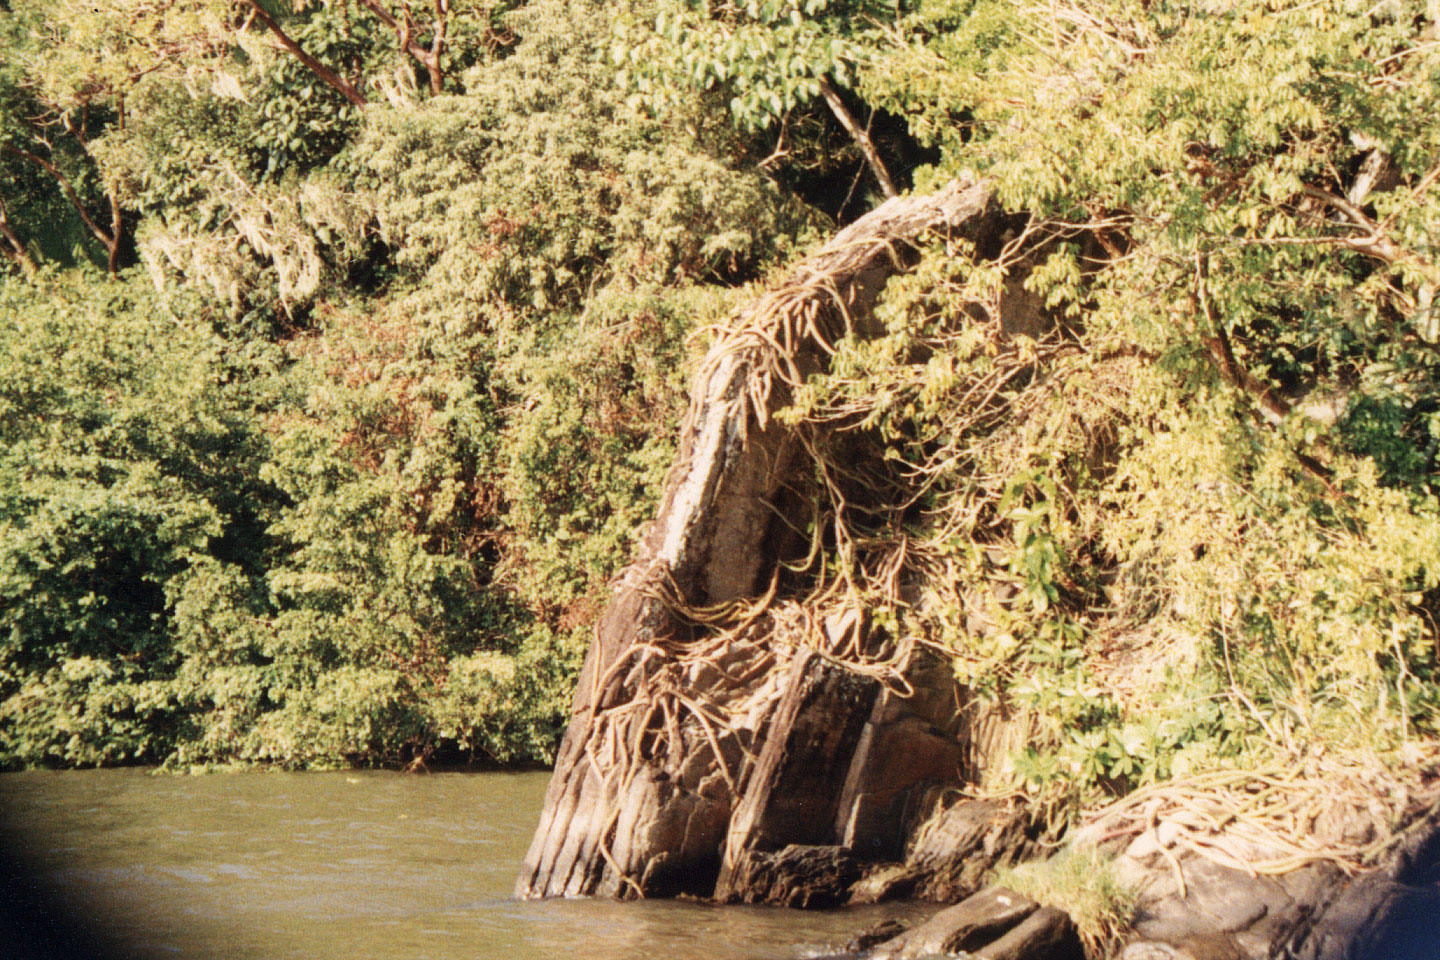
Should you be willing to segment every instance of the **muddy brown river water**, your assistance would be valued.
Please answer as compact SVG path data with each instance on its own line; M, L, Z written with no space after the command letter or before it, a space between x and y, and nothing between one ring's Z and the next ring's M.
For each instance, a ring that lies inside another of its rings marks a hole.
M139 957L181 960L630 960L785 960L823 954L869 923L912 907L810 912L672 902L514 901L509 894L539 812L548 774L487 772L416 775L382 772L296 773L248 772L169 777L135 770L0 773L0 805L5 830L27 869L69 912Z

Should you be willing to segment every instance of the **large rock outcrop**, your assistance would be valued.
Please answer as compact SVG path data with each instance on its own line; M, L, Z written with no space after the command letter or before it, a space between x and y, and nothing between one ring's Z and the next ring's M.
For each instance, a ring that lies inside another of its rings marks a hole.
M959 904L911 933L862 935L846 955L893 959L959 949L994 960L1067 960L1081 955L1075 929L1063 912L982 885L990 868L1041 852L1036 824L1016 804L971 797L957 788L980 780L986 764L1024 742L1028 721L968 700L944 660L913 648L872 670L871 627L860 607L783 606L788 563L804 554L808 475L817 425L792 426L775 417L810 375L822 371L841 336L876 334L872 309L888 279L915 263L917 245L936 233L962 233L982 248L1003 242L1006 219L992 207L986 184L955 183L933 196L894 199L842 232L739 315L702 363L661 507L597 626L539 825L516 887L517 896L654 896L688 892L725 901L811 906L909 896ZM1322 960L1432 957L1440 922L1440 822L1432 815L1377 869L1355 879L1322 858L1273 875L1247 870L1244 855L1229 865L1166 838L1162 820L1108 848L1140 895L1125 960L1236 960L1277 956ZM997 317L1002 335L1042 333L1049 322L1041 306L1019 286L1024 263L1007 278ZM1221 849L1231 837L1200 838Z
M994 216L987 184L954 183L932 196L895 198L844 230L795 269L787 282L750 305L711 351L695 378L679 451L656 518L632 563L617 582L589 649L540 823L515 890L520 897L591 895L648 896L687 892L749 900L756 877L773 875L773 858L790 845L843 847L866 859L896 854L903 839L896 825L925 786L958 780L960 760L953 723L957 693L947 673L916 657L911 669L920 681L902 692L837 665L834 649L864 647L867 628L859 614L825 623L814 648L773 642L762 602L779 579L777 564L805 548L793 530L803 525L804 437L772 416L790 402L792 386L825 367L833 343L847 333L873 333L872 307L889 278L916 262L916 244L938 233L982 234ZM704 613L757 600L754 627L717 634L705 628Z

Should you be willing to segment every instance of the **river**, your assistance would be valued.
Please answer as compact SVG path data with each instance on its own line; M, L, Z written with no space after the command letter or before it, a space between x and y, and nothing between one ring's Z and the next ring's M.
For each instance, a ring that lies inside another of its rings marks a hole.
M176 777L129 769L0 774L0 802L6 832L33 876L71 913L137 957L176 960L637 960L786 960L824 953L870 923L911 907L815 912L677 902L514 901L509 894L538 815L548 774L499 772L408 775L388 772L289 773L254 771Z

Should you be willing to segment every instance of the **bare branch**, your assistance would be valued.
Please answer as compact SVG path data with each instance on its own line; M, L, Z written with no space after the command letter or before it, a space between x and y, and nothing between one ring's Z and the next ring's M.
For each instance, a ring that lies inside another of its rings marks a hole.
M33 274L37 268L35 263L29 252L11 225L8 219L8 212L3 197L0 197L0 234L7 242L8 248L0 248L6 257L16 263L28 275Z
M361 0L362 5L369 10L389 28L394 31L401 48L424 67L429 77L429 84L432 95L443 93L442 53L448 26L449 0L435 0L435 20L432 25L433 41L429 50L414 39L414 23L407 6L403 13L403 22L394 16L380 0Z
M1252 375L1237 359L1228 333L1222 324L1217 322L1211 311L1208 295L1208 260L1202 255L1197 255L1195 297L1209 330L1213 331L1213 336L1202 336L1202 340L1223 380L1252 398L1258 406L1264 420L1272 427L1278 427L1291 412L1293 408L1289 402L1276 394L1270 386ZM1332 471L1313 457L1297 449L1294 453L1302 468L1325 487L1332 498L1338 499L1342 497L1340 490L1332 483Z
M113 278L117 273L121 243L125 229L122 209L114 192L107 190L106 195L111 220L108 241L102 237L101 241L107 248L107 271ZM94 163L84 131L83 123L78 130L67 116L65 120L65 128L78 143L81 148ZM117 109L123 120L123 98L117 98Z
M854 140L864 156L887 198L895 197L899 194L867 131L859 125L844 103L838 91L827 77L821 77L820 82L820 90L832 112Z
M1345 215L1358 228L1365 231L1368 236L1345 238L1343 245L1374 256L1389 263L1394 263L1408 259L1423 263L1419 258L1409 254L1386 236L1381 225L1367 215L1357 206L1346 199L1314 186L1306 185L1303 189L1305 195L1324 202Z
M1389 155L1381 148L1375 147L1370 150L1363 161L1352 185L1347 193L1346 198L1350 203L1358 207L1363 204L1389 165Z
M354 106L361 107L368 105L368 101L360 91L333 70L318 61L295 42L260 6L257 0L246 0L253 13L253 17L268 29L285 50L293 55L312 72L326 83L339 92Z

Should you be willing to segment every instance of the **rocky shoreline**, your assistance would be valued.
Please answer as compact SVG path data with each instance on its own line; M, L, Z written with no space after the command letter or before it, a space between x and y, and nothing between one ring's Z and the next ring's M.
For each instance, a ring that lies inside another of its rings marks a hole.
M1274 876L1223 865L1167 840L1165 823L1107 851L1122 883L1135 892L1128 925L1115 952L1121 960L1426 960L1440 956L1440 813L1432 812L1410 824L1384 859L1371 870L1351 876L1331 863L1314 863ZM907 960L957 954L990 960L1081 960L1086 954L1075 924L1063 909L1040 903L1004 886L985 886L909 929L892 920L859 932L834 959ZM963 876L984 873L982 865L997 859L974 829L986 801L965 801L947 819L946 838L964 838L931 873L917 868L916 859L872 870L845 893L819 886L814 871L797 870L789 875L789 902L872 902L889 894L966 889ZM775 860L799 865L824 860L825 849L790 847ZM986 839L1007 836L999 820L994 820ZM1010 846L1002 860L1022 847Z
M860 679L822 657L799 655L781 674L769 719L741 779L744 789L711 841L724 853L717 861L697 858L665 888L639 891L650 896L679 891L721 902L817 908L905 899L948 905L919 927L862 931L839 956L899 960L958 953L995 960L1080 960L1087 952L1063 902L1045 903L989 882L996 870L1039 861L1058 848L1092 851L1130 897L1127 927L1104 946L1124 960L1416 960L1440 957L1440 805L1415 814L1368 870L1317 854L1285 870L1275 868L1292 849L1269 849L1239 829L1198 832L1154 810L1119 830L1102 818L1081 829L1049 828L1023 798L991 799L973 796L955 771L994 764L1020 718L985 717L977 704L956 712L953 705L964 695L939 661L920 655L910 664L908 696ZM693 835L666 828L667 818L690 811L683 779L670 793L642 792L613 820L642 842L684 845ZM1334 801L1317 825L1323 850L1374 838L1374 817Z
M1134 839L1113 861L1138 891L1126 944L1119 952L1120 960L1259 960L1281 957L1297 960L1430 960L1440 955L1440 816L1431 814L1412 825L1389 856L1372 871L1352 877L1330 865L1314 864L1274 877L1218 865L1194 853L1166 854L1160 838L1150 833ZM861 933L837 957L899 960L958 953L988 960L1076 960L1085 955L1074 925L1062 910L1044 906L1004 887L987 887L912 929L900 930L897 925Z
M957 181L932 196L893 199L846 229L794 270L789 280L747 307L701 365L662 506L597 625L539 825L516 887L517 896L699 897L720 902L815 907L908 898L951 905L914 931L872 931L856 939L852 955L895 960L959 951L993 960L1054 960L1116 952L1127 960L1359 960L1440 957L1428 935L1440 930L1440 834L1433 801L1406 787L1385 798L1367 772L1333 784L1326 778L1350 774L1317 756L1298 772L1211 771L1208 783L1168 781L1157 798L1136 789L1118 805L1120 820L1077 828L1030 800L985 798L1016 751L1032 742L1037 718L960 685L947 656L870 620L871 612L839 591L797 600L780 597L785 565L804 557L809 436L777 416L842 335L874 329L872 309L887 280L913 263L916 245L938 232L998 250L1015 226L993 205L989 184ZM1091 850L1133 902L1100 933L1059 896L986 885L994 870L1044 859L1063 841L1072 850ZM1022 284L1027 264L1015 262L998 301L1002 331L1039 331L1050 321ZM1013 585L976 578L966 631L981 635L992 628L983 611L1014 601ZM1398 818L1400 841L1384 849Z

